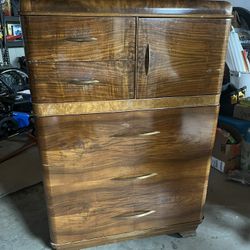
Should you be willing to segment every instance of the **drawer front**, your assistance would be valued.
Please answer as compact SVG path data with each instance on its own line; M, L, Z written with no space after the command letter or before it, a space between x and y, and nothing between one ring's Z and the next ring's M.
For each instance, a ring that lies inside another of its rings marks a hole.
M147 230L162 229L172 225L198 221L201 219L201 210L205 180L209 161L208 156L187 163L182 165L178 162L179 166L174 165L175 169L175 175L171 175L172 170L169 163L162 167L162 171L158 172L158 176L150 177L146 178L146 173L142 178L126 179L123 175L121 179L97 181L81 181L82 183L71 184L67 185L67 192L62 192L62 183L68 183L62 180L59 185L52 186L52 192L56 195L51 197L49 202L53 204L49 209L49 214L55 226L52 230L57 237L57 240L60 244L74 241L87 240L107 236L138 232L142 234ZM160 176L164 169L167 174ZM69 179L74 175L67 174ZM83 176L82 171L77 174ZM153 167L150 169L156 171Z
M22 19L23 25L26 29L25 32L25 36L28 42L27 45L27 55L29 60L34 61L88 61L111 60L133 60L135 51L135 18L122 18L100 17L96 18L88 17L32 16L27 16Z
M33 101L36 102L48 102L52 103L57 102L93 101L102 100L125 99L134 98L134 61L108 61L106 62L79 62L46 64L44 63L32 63L30 66L30 70L32 83Z
M139 18L138 31L138 63L137 86L137 98L147 98L177 96L198 95L213 94L220 93L221 89L221 85L224 73L225 56L227 47L227 41L231 20L207 20L179 18Z
M65 243L71 241L86 240L111 235L129 233L152 229L157 229L180 223L200 220L200 212L208 166L216 124L218 107L201 107L199 108L191 108L169 109L153 111L132 112L50 117L38 119L39 139L46 176L45 176L50 216L53 225L52 230L57 236L54 240L60 243Z

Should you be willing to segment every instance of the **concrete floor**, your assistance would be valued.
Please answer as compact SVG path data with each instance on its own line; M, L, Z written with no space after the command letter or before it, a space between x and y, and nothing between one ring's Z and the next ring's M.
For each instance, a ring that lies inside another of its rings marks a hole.
M209 188L205 212L205 220L199 227L197 231L197 236L183 239L176 236L166 236L166 235L137 240L133 240L114 244L91 248L88 250L163 250L167 249L194 250L217 250L221 249L234 250L250 250L250 188L240 184L226 181L225 176L212 169L210 179ZM0 250L38 250L51 249L49 246L49 236L46 211L42 184L39 184L0 199Z

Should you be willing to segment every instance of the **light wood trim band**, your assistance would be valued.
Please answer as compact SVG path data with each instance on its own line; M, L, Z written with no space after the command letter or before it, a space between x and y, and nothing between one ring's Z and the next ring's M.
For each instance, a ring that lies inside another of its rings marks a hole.
M220 95L206 95L202 96L175 97L158 98L156 99L138 99L124 100L106 101L84 102L55 103L46 103L40 104L34 103L33 105L34 111L36 116L42 117L51 116L70 115L87 114L102 113L119 112L156 109L171 108L197 107L206 106L214 106L219 104Z

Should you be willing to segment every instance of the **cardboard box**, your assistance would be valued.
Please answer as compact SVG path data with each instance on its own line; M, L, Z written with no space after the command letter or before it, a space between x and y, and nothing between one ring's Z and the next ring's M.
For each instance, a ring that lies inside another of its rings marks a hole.
M212 161L211 165L215 168L221 172L226 173L227 173L232 170L239 169L240 167L241 140L242 141L240 134L231 127L230 126L226 126L226 130L221 128L217 128L216 135L215 143L212 155ZM232 137L234 140L234 144L230 143L231 140L232 142Z
M39 153L37 146L34 146L16 156L0 164L0 198L1 198L9 194L38 183L42 181L42 171L40 158ZM1 141L0 146L0 158L5 156L19 148L24 144L28 142L28 138L24 135L21 135L8 140Z
M244 140L243 140L242 144L241 159L241 169L250 171L250 143Z
M250 121L250 107L244 105L238 104L236 106L235 104L234 113L234 117L240 119Z

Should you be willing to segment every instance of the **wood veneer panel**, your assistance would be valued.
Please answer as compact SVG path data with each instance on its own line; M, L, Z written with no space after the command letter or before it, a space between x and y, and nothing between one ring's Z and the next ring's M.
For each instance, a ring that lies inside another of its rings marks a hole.
M204 16L217 16L221 15L223 18L226 15L230 16L232 12L232 7L229 2L219 1L211 1L189 0L173 0L169 1L153 0L126 0L128 1L120 0L95 0L87 1L77 0L73 1L69 0L58 0L54 1L48 0L23 0L21 3L22 14L51 15L63 15L67 14L76 15L113 15L117 16L124 15L132 15L136 16L141 15L167 15L190 16L199 15L199 17Z
M117 234L108 237L108 241L107 242L107 237L93 238L95 239L87 240L83 240L76 242L72 242L64 244L56 244L52 243L52 246L57 249L78 250L80 246L81 247L89 247L103 244L114 243L123 240L127 240L136 238L140 238L162 234L172 234L176 232L182 232L195 231L197 227L197 225L202 221L195 221L195 222L180 224L169 226L167 228L155 229L142 230L142 231L139 230L132 233Z
M32 92L33 102L47 103L91 101L103 100L126 99L134 98L134 70L135 65L133 61L106 61L102 62L76 62L66 63L68 62L60 63L33 63L29 66L32 83Z
M115 60L134 60L135 36L135 18L117 17L118 18L106 17L101 17L97 18L89 17L72 17L68 16L63 17L49 16L25 16L22 21L25 30L26 48L27 46L26 52L28 60L34 62L40 61L44 62L55 61L92 61Z
M51 219L52 241L56 244L66 244L70 242L93 239L99 237L107 237L107 242L109 235L130 233L143 230L158 229L177 224L200 220L202 201L210 158L214 137L218 107L200 107L194 108L169 109L153 111L68 116L46 117L38 119L39 140L44 167L49 215ZM153 173L158 173L147 178L139 178ZM141 217L135 217L141 214L152 213Z
M219 105L219 95L205 95L203 96L175 97L171 97L154 99L141 99L121 100L107 101L85 102L54 103L33 103L33 107L36 115L39 116L53 116L66 115L89 114L93 114L113 112L119 112L141 110L159 109L168 108L198 107L211 106L215 106Z
M139 18L138 31L138 53L137 94L137 98L150 98L172 96L204 95L209 94L219 94L221 90L221 84L224 73L224 69L225 57L227 49L227 41L231 20L210 20L204 19L201 21L196 19L160 18Z
M61 249L67 249L85 247L148 235L194 230L202 218L202 209L205 200L211 154L215 133L218 111L219 95L232 7L229 3L214 1L182 0L175 1L145 0L126 1L120 0L95 0L91 1L77 0L22 0L21 5L27 54L31 72L31 82L35 103L34 108L37 119L39 143L43 162L44 179L51 231L52 246Z

